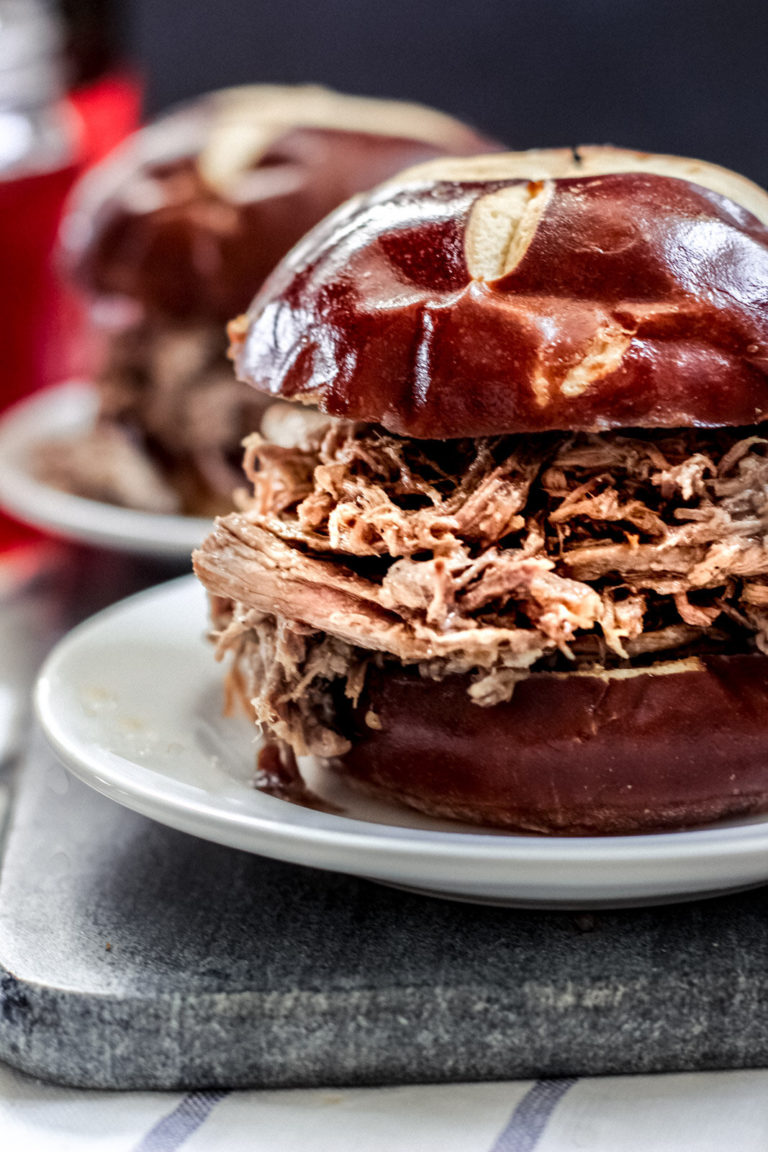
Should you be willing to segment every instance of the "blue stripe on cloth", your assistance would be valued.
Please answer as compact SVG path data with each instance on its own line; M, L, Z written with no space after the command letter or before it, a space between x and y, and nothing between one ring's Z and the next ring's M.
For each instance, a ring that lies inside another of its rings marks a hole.
M557 1079L537 1081L517 1105L504 1129L497 1138L490 1152L533 1152L537 1145L557 1104L567 1092L576 1082L576 1078Z
M133 1152L176 1152L205 1121L217 1103L229 1094L227 1090L190 1093L183 1098L176 1108L160 1120L153 1127L134 1148Z

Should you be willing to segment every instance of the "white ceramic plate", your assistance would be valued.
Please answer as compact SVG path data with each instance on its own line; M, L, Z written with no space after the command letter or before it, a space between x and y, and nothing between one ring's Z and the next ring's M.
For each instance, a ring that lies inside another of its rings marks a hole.
M37 393L13 407L0 419L0 505L21 521L69 539L141 554L169 558L186 559L209 531L210 521L203 518L142 512L87 499L55 489L36 478L31 464L35 446L52 439L65 438L84 432L92 425L96 412L97 400L94 386L83 383L68 382Z
M203 593L193 577L185 577L126 600L89 620L63 639L44 665L36 693L38 714L52 746L75 775L113 799L172 827L230 846L292 862L349 873L457 899L517 905L556 907L615 906L690 898L768 881L768 821L759 820L692 831L628 837L556 838L478 832L469 826L423 818L408 811L361 799L336 778L317 773L312 784L345 813L333 816L259 793L250 786L256 748L253 729L244 717L225 719L221 714L222 674L205 639L206 608Z

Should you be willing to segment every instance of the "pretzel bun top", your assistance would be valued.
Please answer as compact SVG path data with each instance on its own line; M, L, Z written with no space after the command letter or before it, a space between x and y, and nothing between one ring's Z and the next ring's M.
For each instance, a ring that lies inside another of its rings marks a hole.
M229 326L238 376L264 392L317 405L323 412L377 423L401 435L438 439L552 430L756 424L768 415L768 193L731 171L699 161L598 146L442 159L408 170L367 194L354 198L313 229L273 271L246 314Z

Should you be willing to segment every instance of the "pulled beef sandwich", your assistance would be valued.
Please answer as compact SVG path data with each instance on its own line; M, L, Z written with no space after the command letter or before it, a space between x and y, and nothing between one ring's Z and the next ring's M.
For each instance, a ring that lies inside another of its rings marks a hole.
M188 104L138 133L81 181L62 231L65 257L74 279L88 292L92 325L103 334L104 354L98 377L101 411L95 433L68 448L46 453L45 468L50 481L86 496L153 511L206 514L232 508L231 490L242 481L240 441L258 426L263 403L257 393L235 380L226 359L226 321L245 307L275 264L308 229L353 194L371 187L410 164L448 153L468 154L499 147L450 116L417 105L345 96L321 88L257 86L222 90Z
M310 233L277 268L231 333L238 376L263 394L293 402L294 424L275 422L279 440L256 434L247 441L245 465L252 489L237 512L220 520L195 557L196 572L210 593L219 654L230 657L229 685L282 751L272 762L287 771L293 754L318 754L356 785L430 813L514 829L553 833L621 833L678 827L768 810L768 426L768 195L738 175L705 163L601 147L434 161L348 203Z

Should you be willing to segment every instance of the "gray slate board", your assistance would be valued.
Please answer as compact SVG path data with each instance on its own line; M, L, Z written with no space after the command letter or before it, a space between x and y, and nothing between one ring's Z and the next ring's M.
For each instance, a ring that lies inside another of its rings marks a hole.
M272 862L193 839L128 812L70 778L36 739L21 776L0 887L0 1057L23 1070L63 1083L108 1088L161 1088L371 1084L761 1066L768 1062L768 889L696 904L584 916L472 907L389 890L367 882Z

